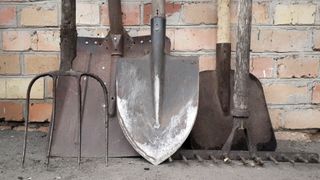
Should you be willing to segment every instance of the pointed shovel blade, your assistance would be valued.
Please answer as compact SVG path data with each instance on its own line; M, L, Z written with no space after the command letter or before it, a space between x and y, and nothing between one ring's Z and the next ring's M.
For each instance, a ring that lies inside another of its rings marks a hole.
M157 165L164 161L177 151L187 138L194 124L198 108L198 93L199 81L198 60L194 57L178 57L166 55L164 62L164 71L163 78L160 79L159 88L162 92L158 100L154 95L157 90L153 88L153 81L151 59L150 54L141 58L124 58L118 61L117 68L117 79L116 83L118 115L121 127L126 137L135 150L147 160L153 164ZM155 113L155 101L161 102L159 106L159 113Z

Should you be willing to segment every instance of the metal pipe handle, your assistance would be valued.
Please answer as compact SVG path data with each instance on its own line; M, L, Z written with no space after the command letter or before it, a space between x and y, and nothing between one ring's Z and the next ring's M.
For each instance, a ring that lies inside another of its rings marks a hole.
M152 11L153 17L165 17L165 0L152 0Z

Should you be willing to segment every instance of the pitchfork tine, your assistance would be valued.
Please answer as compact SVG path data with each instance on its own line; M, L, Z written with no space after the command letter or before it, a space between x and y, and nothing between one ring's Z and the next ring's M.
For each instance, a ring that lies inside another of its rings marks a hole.
M47 156L47 168L49 167L51 152L53 136L53 133L55 124L56 108L56 86L58 77L56 76L51 76L53 80L53 102L51 118L50 132L49 137L48 149Z
M78 158L78 164L79 166L81 162L81 158L82 142L82 136L81 138L82 130L82 116L83 118L82 109L82 96L81 77L83 76L78 76L78 85L79 107L79 141Z
M25 115L25 131L24 140L23 149L22 164L23 169L24 167L25 160L26 154L27 143L28 131L29 114L29 112L30 96L32 87L34 84L39 78L47 76L49 74L41 74L33 78L29 84L27 91L26 100Z

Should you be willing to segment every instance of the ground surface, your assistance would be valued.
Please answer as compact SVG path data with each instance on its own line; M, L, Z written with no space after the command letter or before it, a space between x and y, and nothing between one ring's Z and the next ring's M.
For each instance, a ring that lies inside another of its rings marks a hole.
M52 160L49 169L46 168L45 163L46 134L37 132L31 132L29 138L28 155L25 169L21 168L20 163L22 151L23 132L9 131L0 131L0 180L30 179L34 180L71 179L126 179L130 180L143 179L154 179L158 180L177 179L201 179L205 180L210 179L256 179L254 180L285 179L291 180L294 179L320 179L320 165L312 164L297 164L294 166L288 163L282 163L277 166L267 162L264 167L244 167L241 163L235 162L231 165L226 165L221 162L216 166L207 161L203 163L192 162L188 165L182 162L178 161L171 163L165 163L158 166L154 166L139 158L109 159L109 167L105 167L104 160L95 159L85 160L79 169L75 159L67 159L57 158ZM283 141L279 143L279 150L286 151L307 151L320 153L320 143L313 142L309 143Z

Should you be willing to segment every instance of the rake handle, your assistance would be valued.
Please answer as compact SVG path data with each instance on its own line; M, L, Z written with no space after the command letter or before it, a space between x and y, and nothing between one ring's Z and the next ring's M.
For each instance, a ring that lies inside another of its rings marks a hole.
M236 65L235 76L234 93L233 97L234 107L233 116L238 117L249 117L248 106L248 87L249 73L250 51L251 30L252 12L252 0L239 0L238 16L239 18L237 32L238 40L236 48Z

